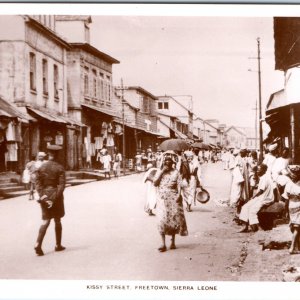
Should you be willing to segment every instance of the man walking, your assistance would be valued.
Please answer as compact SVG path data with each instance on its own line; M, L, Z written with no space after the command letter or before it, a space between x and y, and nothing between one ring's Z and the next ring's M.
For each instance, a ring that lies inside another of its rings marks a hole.
M57 152L62 149L60 146L54 145L50 145L47 147L48 151L48 161L46 162L38 169L36 179L36 186L39 196L39 201L42 212L42 224L40 227L36 244L35 251L38 256L44 255L42 248L42 243L51 220L54 219L55 225L56 244L55 251L62 251L66 249L61 245L62 233L62 229L61 218L65 215L63 194L65 187L65 172L63 166L56 161L57 157Z

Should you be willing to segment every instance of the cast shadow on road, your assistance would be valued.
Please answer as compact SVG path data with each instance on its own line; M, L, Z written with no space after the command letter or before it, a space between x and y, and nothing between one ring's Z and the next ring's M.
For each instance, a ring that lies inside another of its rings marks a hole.
M192 212L190 213L195 212L214 212L212 210L202 207L192 207Z

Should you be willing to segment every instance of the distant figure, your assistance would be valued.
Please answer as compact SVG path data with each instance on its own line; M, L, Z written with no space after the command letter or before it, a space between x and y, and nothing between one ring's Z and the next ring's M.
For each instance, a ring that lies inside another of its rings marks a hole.
M44 162L45 156L46 158L46 153L42 152L38 152L37 156L32 156L32 160L26 164L26 169L30 170L29 171L30 177L30 189L29 200L35 200L34 198L34 194L36 187L36 175L37 171L41 166Z
M62 251L66 249L61 245L62 231L61 218L65 215L63 194L65 187L65 172L63 166L57 162L57 152L62 149L60 146L54 145L50 145L47 147L49 160L43 164L37 171L36 178L36 186L39 196L39 202L41 207L43 224L40 227L36 244L35 251L38 256L44 255L42 248L42 243L51 219L54 219L55 225L55 230L56 242L55 251Z
M118 178L120 175L122 159L122 155L119 150L115 147L115 152L113 162L113 168L114 176Z
M102 159L104 172L105 178L106 178L110 179L111 177L110 178L111 164L111 157L107 151L106 152L103 156Z
M136 169L137 172L141 172L142 170L142 156L138 150L137 153L135 157L135 161Z
M146 210L144 211L150 215L148 216L154 216L153 210L155 209L156 205L156 188L153 183L153 180L155 176L158 169L156 168L149 168L146 172L144 176L143 181L146 185L146 201L144 209Z

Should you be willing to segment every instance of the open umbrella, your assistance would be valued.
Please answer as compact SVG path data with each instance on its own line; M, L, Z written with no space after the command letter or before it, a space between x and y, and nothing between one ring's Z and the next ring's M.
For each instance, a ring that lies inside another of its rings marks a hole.
M201 142L196 142L191 145L192 147L201 149L208 150L210 149L209 145L206 144Z
M190 146L189 146L185 140L181 139L169 139L167 140L166 140L159 145L159 148L164 151L171 150L176 151L180 151L189 149Z

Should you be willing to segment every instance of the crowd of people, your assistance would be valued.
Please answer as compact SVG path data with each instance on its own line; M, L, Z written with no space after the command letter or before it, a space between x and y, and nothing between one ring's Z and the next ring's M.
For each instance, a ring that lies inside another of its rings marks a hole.
M272 144L265 150L263 162L259 163L257 151L249 151L245 149L233 149L218 151L203 151L196 148L185 151L159 151L153 153L150 147L141 154L137 153L136 162L137 171L145 171L143 181L147 188L145 210L150 216L157 215L158 229L163 244L157 249L161 252L167 251L166 240L166 235L171 235L170 249L176 249L175 238L176 234L187 236L188 230L184 211L191 212L198 196L203 191L201 165L210 162L222 161L223 169L229 171L232 177L229 205L236 211L234 221L243 226L239 232L256 232L261 227L259 215L261 210L268 207L277 202L284 202L283 216L289 220L292 236L292 241L289 254L300 254L300 166L290 164L288 148L279 148L279 144ZM42 211L42 223L39 230L35 251L38 256L43 255L42 242L52 218L55 223L56 242L55 251L61 251L66 248L61 245L62 227L60 220L64 215L63 193L65 186L65 173L62 166L56 162L56 152L61 149L50 145L48 151L48 160L45 152L39 152L35 158L26 165L29 176L30 190L30 200L34 199L34 189L38 191L38 198ZM102 156L103 165L110 178L110 166L112 165L116 177L119 173L122 156L116 149L113 161L104 148Z
M236 209L236 216L234 220L239 224L243 226L239 232L254 232L258 231L264 221L260 215L263 210L279 202L283 204L277 208L282 218L289 222L292 235L292 243L288 253L292 254L296 254L300 253L300 166L290 164L289 152L289 148L281 148L275 143L270 145L265 151L263 161L259 163L257 151L247 151L246 149L236 150L232 149L223 155L224 168L230 170L232 175L232 181L230 197L230 205ZM269 216L272 222L272 216Z
M300 166L290 164L288 148L279 148L279 144L271 144L264 152L263 161L259 163L259 152L245 149L224 149L220 151L204 151L197 149L181 152L168 151L161 153L155 163L148 160L145 168L147 170L142 181L147 185L147 193L145 210L150 216L154 215L153 211L156 207L159 232L162 237L162 244L159 250L163 252L167 250L165 242L165 235L172 235L170 249L175 249L175 234L187 235L187 228L184 215L184 208L190 213L192 204L196 202L197 192L201 190L201 164L209 162L214 163L221 160L224 169L231 173L231 186L229 204L235 211L234 221L242 226L241 233L260 230L262 220L259 213L276 202L285 203L280 207L282 217L289 221L292 234L292 243L289 254L300 254Z

